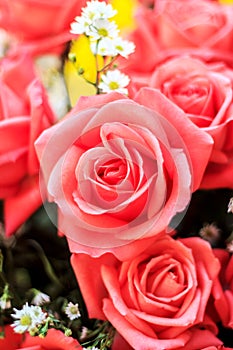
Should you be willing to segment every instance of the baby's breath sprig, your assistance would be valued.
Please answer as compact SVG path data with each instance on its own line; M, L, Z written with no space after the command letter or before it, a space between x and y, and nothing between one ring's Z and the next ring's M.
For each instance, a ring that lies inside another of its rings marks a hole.
M105 350L111 349L111 348L115 334L115 330L109 322L107 321L102 322L98 321L97 327L93 331L89 331L86 337L84 342L82 343L83 349L88 349L88 350L92 349Z
M86 7L82 8L81 16L77 16L71 24L71 33L78 35L84 35L88 38L91 51L95 57L96 71L96 81L92 84L97 88L97 93L107 93L113 90L124 94L128 94L128 90L127 87L130 81L129 77L117 70L115 71L117 58L120 57L128 58L129 55L134 52L135 46L133 42L126 40L120 37L118 27L116 23L112 18L117 12L110 4L94 0L92 1L88 1ZM77 57L73 54L68 56L72 62L76 62ZM98 57L102 57L103 61L100 68ZM81 75L85 78L84 71L81 66ZM80 76L80 67L78 73Z
M11 314L11 316L14 320L11 325L16 333L22 334L28 332L32 336L38 336L42 338L46 336L49 329L53 328L61 331L67 336L71 336L72 332L70 328L64 324L64 322L55 317L55 315L48 311L42 308L42 306L34 305L29 305L27 301L21 309L13 308L14 313Z

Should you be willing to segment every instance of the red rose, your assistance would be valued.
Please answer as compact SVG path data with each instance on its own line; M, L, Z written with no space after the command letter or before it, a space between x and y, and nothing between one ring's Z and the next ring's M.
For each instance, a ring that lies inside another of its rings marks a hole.
M214 249L214 254L219 260L221 265L221 269L218 278L214 282L213 289L212 293L214 301L214 305L217 312L219 318L225 327L233 328L233 307L232 309L233 301L233 256L226 251L222 249Z
M20 334L15 333L13 329L10 325L6 325L4 328L4 337L2 338L0 338L0 349L5 350L15 350L19 347L22 340L22 335Z
M158 89L173 102L185 111L186 114L192 122L212 136L214 141L214 145L210 160L200 187L209 189L213 188L226 187L233 188L233 178L232 174L233 170L233 93L232 82L233 70L226 68L223 64L219 63L206 64L201 60L185 56L181 56L168 60L156 68L149 82L149 86Z
M206 306L210 295L213 282L219 271L219 260L215 258L209 243L197 237L178 240L173 240L168 234L156 240L142 253L131 260L120 262L110 254L106 254L99 258L95 259L85 254L72 254L71 262L89 312L89 317L106 319L115 327L117 331L133 349L138 350L184 349L193 350L200 349L212 345L219 345L223 343L216 338L217 329L205 317Z
M77 340L71 337L66 336L64 333L58 330L53 329L49 329L48 333L47 334L44 338L38 337L40 336L33 337L27 334L25 339L18 350L30 350L35 348L37 350L37 346L39 350L56 350L81 350L82 346L79 344Z
M69 0L65 1L61 0L0 0L0 10L1 14L0 19L0 26L8 31L19 39L19 45L26 44L27 48L38 53L38 52L49 51L53 48L56 48L70 40L73 36L69 33L70 27L70 23L73 21L74 17L80 15L81 7L85 6L87 0Z
M142 7L137 13L137 28L131 35L130 39L135 43L136 47L135 53L131 55L126 63L128 67L128 71L141 72L151 72L158 63L171 56L182 53L194 53L207 59L222 60L226 61L232 64L233 24L232 20L233 12L233 6L224 6L218 2L202 0L197 1L193 0L159 0L155 1L154 9L147 9Z
M167 226L174 215L185 208L189 202L191 191L198 188L212 147L212 140L208 135L200 130L184 116L183 112L157 91L146 89L140 91L134 101L115 93L104 95L81 98L75 109L62 121L42 134L36 142L36 146L50 199L58 204L60 215L59 228L68 238L72 252L88 251L93 257L112 250L121 260L135 253L127 246L137 240L160 234ZM143 244L150 244L145 240L137 243L143 250ZM193 181L193 187L191 187L191 177Z
M78 342L77 340L71 337L66 336L65 334L58 330L53 329L49 329L47 335L43 338L36 336L31 336L27 333L24 338L21 334L14 333L12 326L5 326L5 334L4 338L0 339L0 348L3 350L63 350L81 350L82 346Z
M19 57L4 58L0 64L1 73L0 78L1 89L0 96L0 168L1 175L0 182L0 198L4 199L5 217L6 231L7 235L13 233L18 226L24 222L42 203L39 188L38 176L39 170L39 164L34 147L34 141L44 129L51 125L54 121L54 116L48 104L46 94L42 85L36 78L33 68L33 63L29 57L23 55ZM21 210L23 204L24 211Z

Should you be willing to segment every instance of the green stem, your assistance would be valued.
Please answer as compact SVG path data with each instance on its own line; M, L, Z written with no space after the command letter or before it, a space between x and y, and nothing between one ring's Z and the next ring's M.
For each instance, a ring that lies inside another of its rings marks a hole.
M53 269L53 268L45 254L45 253L42 247L35 241L31 239L28 239L27 242L28 243L38 252L38 255L42 262L46 273L47 275L53 283L55 283L59 288L63 289L63 287L60 281L57 277Z

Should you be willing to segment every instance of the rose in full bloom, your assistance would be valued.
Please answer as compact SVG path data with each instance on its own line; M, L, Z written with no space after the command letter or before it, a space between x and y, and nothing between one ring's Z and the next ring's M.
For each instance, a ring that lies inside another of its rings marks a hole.
M0 26L6 29L18 39L20 45L27 44L33 50L38 52L43 51L47 51L69 41L72 37L69 32L70 28L70 23L73 21L74 17L80 15L81 7L85 6L87 0L69 0L65 1L59 0L19 0L0 0L0 10L1 14L0 19Z
M31 349L40 350L81 350L82 346L78 342L77 340L71 337L66 336L65 334L58 330L53 329L49 329L48 333L44 338L37 336L31 336L27 333L24 338L23 336L15 333L14 332L11 326L5 326L5 337L2 339L0 339L0 348L4 350L33 350Z
M131 347L117 347L123 349L145 350L178 349L196 350L212 345L218 346L223 343L216 338L217 328L206 315L206 308L211 292L211 288L220 268L218 259L214 255L209 243L197 237L176 240L167 235L158 238L144 251L133 259L121 262L108 253L98 258L93 258L86 254L72 254L71 262L87 306L90 318L107 319L116 329L120 335Z
M219 319L225 327L233 328L233 307L232 309L233 301L233 256L225 250L221 249L214 249L215 256L219 259L221 265L221 269L219 275L215 281L213 287L212 296L213 294L214 305Z
M189 202L191 192L198 188L212 148L212 139L189 121L185 114L159 92L152 89L142 89L133 100L117 93L85 97L81 98L74 110L59 123L44 132L35 143L50 201L57 203L59 210L58 228L68 237L71 251L84 251L94 255L99 255L112 250L119 258L123 259L133 254L132 248L127 247L136 240L138 245L134 252L143 248L143 244L149 244L148 238L161 233L167 226L175 214L185 209Z
M171 56L181 53L192 53L210 59L227 61L229 64L233 64L232 55L233 33L233 24L232 20L233 10L233 5L224 6L217 1L210 1L202 0L198 1L192 0L159 0L154 2L154 9L147 9L143 7L137 12L137 27L130 39L135 43L136 47L135 53L130 56L127 63L128 69L135 72L151 72L158 63Z
M164 63L158 66L153 73L148 85L159 90L173 102L185 111L188 118L200 128L212 136L214 143L213 150L202 182L201 187L207 189L225 187L233 188L233 84L233 70L228 68L223 63L216 63L208 64L199 59L186 56L180 56L168 60Z
M14 56L2 59L0 66L0 82L1 86L0 93L0 171L1 175L0 180L0 198L4 200L5 222L6 234L8 235L12 233L41 205L42 201L39 188L39 164L34 147L34 141L44 129L53 124L54 120L54 115L48 104L46 93L42 85L36 77L32 60L29 56L22 55L17 57Z

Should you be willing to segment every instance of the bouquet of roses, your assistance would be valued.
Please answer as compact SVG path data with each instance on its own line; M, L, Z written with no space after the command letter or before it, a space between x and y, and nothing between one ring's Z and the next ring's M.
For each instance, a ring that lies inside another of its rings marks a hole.
M0 350L71 350L75 349L196 350L233 349L233 57L233 4L216 0L126 0L93 1L0 0L0 195L1 201L0 252Z

